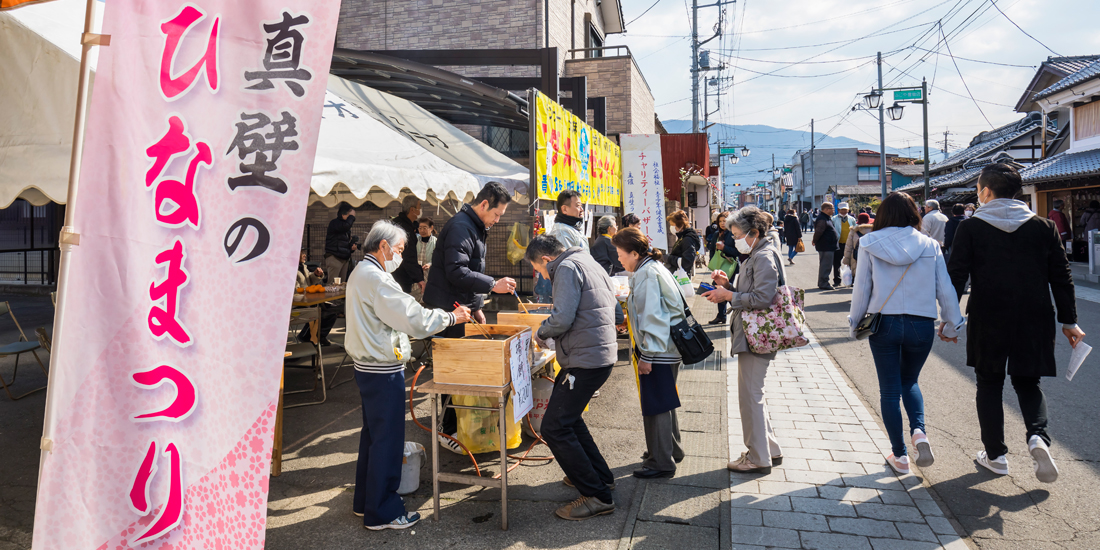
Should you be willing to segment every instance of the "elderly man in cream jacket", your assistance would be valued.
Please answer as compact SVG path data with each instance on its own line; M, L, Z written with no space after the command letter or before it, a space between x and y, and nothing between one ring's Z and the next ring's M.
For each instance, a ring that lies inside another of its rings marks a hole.
M365 258L349 277L347 289L346 318L347 322L346 349L354 363L355 377L362 399L363 420L352 511L364 519L364 526L370 530L403 529L413 526L421 517L417 512L408 513L397 491L400 482L404 443L405 380L404 363L411 355L409 337L426 338L453 325L468 322L471 310L461 306L452 313L422 307L408 294L404 292L391 274L401 265L403 249L408 245L406 232L387 221L377 221L364 242Z

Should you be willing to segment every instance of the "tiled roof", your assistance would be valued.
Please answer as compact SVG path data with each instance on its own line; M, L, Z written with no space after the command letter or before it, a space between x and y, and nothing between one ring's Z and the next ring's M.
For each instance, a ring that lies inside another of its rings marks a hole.
M1034 99L1037 100L1050 96L1086 81L1100 76L1100 60L1096 60L1079 70L1070 74L1044 90L1036 94Z
M933 177L929 180L931 189L938 190L966 186L975 182L983 167L996 162L1005 162L1014 163L1011 156L1004 152L998 152L993 155L968 161L961 170ZM920 179L916 179L911 183L895 190L900 191L907 191L924 188L924 180L922 176Z
M1034 111L1019 120L987 132L982 132L975 137L967 148L956 152L942 161L931 166L931 171L940 171L962 165L973 159L988 155L1024 135L1038 128L1041 123L1041 115ZM1053 124L1049 124L1048 127L1051 132L1057 131Z
M1081 178L1091 176L1100 176L1100 149L1068 153L1064 152L1045 159L1021 171L1021 177L1025 183L1040 183L1049 181Z
M1043 64L1068 75L1085 68L1091 63L1100 59L1100 55L1086 55L1082 56L1078 56L1060 57L1050 56Z
M907 165L888 165L887 170L895 172L904 176L911 177L923 176L924 166L923 164L917 164L911 165L905 164Z
M841 196L866 195L879 195L881 192L881 185L856 185L854 186L845 186L835 187L836 195Z

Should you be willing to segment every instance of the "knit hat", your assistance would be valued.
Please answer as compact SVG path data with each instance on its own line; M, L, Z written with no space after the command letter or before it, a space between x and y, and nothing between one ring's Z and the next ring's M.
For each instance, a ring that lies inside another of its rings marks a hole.
M857 223L860 224L865 224L870 223L870 216L866 213L860 213L857 217Z

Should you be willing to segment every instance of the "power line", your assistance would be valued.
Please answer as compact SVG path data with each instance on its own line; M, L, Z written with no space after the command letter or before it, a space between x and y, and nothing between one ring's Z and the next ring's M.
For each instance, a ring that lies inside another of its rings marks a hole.
M1025 65L1013 64L989 61L961 57L957 56L956 59L973 62L994 65L1016 68L1025 68L1034 69L1038 66L1030 65ZM938 55L940 52L923 48L916 46L912 46L913 48Z
M662 1L660 0L656 0L655 2L639 15L623 26L629 25L636 21L646 14L655 7Z
M944 35L944 44L948 51L948 55L952 60L953 65L954 65L967 92L974 104L990 126L992 128L994 127L987 117L970 90L956 62L952 52L951 53L949 42ZM942 27L941 32L942 34Z
M1020 31L1052 53L1058 56L1062 55L1056 52L1023 29L1002 10L996 4L996 0L990 0L994 8Z

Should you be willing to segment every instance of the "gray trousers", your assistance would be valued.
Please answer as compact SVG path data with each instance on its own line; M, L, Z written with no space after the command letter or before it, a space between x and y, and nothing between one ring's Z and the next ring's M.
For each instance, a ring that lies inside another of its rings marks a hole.
M649 457L642 461L642 468L663 471L676 471L676 459L683 459L684 451L681 445L681 439L676 410L674 409L667 412L651 416L643 416L643 427ZM678 378L678 371L681 365L677 363L671 367L674 380Z
M347 281L347 275L346 271L350 260L343 260L331 255L324 256L324 270L329 284L333 284L334 278L339 277L342 283Z
M829 282L830 273L833 267L833 260L835 252L831 251L826 252L818 251L819 259L818 288L825 288L833 286Z
M744 443L748 449L749 457L755 466L772 466L772 457L782 456L782 450L773 432L764 398L764 383L768 367L776 354L759 355L749 352L737 353L738 375L738 396Z

